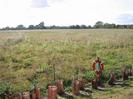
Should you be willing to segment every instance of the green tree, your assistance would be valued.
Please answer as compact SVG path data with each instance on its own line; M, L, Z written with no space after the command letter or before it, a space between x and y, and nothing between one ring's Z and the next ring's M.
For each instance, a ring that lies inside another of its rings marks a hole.
M36 24L36 29L44 29L45 28L44 23L45 22L40 22L37 26Z
M82 29L86 29L88 27L85 25L81 25L80 28Z
M105 23L104 26L104 28L115 28L117 26L115 24Z
M97 21L95 25L94 24L94 28L103 28L104 24L102 21Z
M21 24L17 26L16 29L25 29L24 25Z
M29 25L28 29L34 29L34 25Z

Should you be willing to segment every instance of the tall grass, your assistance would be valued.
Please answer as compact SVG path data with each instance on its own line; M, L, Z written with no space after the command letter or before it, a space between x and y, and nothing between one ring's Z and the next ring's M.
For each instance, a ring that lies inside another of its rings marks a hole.
M5 32L1 31L0 36L0 41L2 45L7 47L0 47L0 82L11 82L12 86L16 85L20 85L25 86L20 88L16 86L16 90L25 90L31 86L36 82L37 85L41 87L45 86L53 81L53 65L55 66L55 70L56 78L57 79L61 78L68 81L78 77L84 76L90 80L94 76L92 72L88 72L93 70L91 70L91 64L97 55L102 59L105 65L105 72L107 72L111 69L115 70L119 70L124 64L131 66L133 63L132 61L133 57L133 30L115 29L103 29L97 30L93 29L91 30L57 30L23 31L7 31ZM93 75L89 79L88 75Z

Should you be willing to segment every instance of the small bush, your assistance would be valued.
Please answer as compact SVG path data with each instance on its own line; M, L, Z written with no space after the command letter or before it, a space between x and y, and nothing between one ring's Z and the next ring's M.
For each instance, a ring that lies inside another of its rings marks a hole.
M72 80L65 80L64 82L64 86L69 87L67 86L71 86L72 82Z
M2 94L6 92L6 91L10 91L11 89L11 84L6 82L2 82L4 83L0 83L0 94Z
M90 81L95 78L96 75L94 71L87 71L87 73L86 71L84 75L85 79L86 79Z
M109 70L104 70L102 73L101 79L103 83L104 82L105 82L109 80Z

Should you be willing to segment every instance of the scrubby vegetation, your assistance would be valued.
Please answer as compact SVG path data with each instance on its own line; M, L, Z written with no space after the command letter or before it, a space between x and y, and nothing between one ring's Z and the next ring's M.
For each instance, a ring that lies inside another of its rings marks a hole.
M12 92L21 92L27 90L31 90L35 84L43 89L45 89L48 83L53 83L54 79L65 79L65 84L66 86L70 85L72 79L81 77L85 77L89 81L95 76L93 70L92 72L91 64L97 55L102 59L105 65L104 79L108 79L107 73L111 70L120 71L120 69L123 65L132 66L133 62L133 30L123 29L100 29L98 30L93 29L89 30L50 30L16 31L0 31L0 94L6 90L10 90ZM55 66L55 78L54 77L54 68ZM115 73L119 76L120 72Z

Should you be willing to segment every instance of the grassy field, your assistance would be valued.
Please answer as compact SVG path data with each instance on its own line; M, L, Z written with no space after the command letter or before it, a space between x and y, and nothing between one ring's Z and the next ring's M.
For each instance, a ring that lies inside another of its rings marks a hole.
M0 90L1 94L6 88L13 92L19 92L32 89L33 85L37 85L42 88L42 91L44 91L48 83L53 83L54 76L53 70L53 66L55 66L55 71L56 79L64 79L65 83L65 86L69 86L72 79L79 78L83 76L89 80L90 80L95 76L91 69L91 64L97 55L101 58L105 65L104 76L108 77L107 73L111 70L115 70L118 77L120 77L120 68L125 65L129 67L133 65L133 29L105 29L73 30L67 30L35 30L29 31L31 30L23 31L0 31ZM122 91L118 91L118 96L121 95L125 97L129 96L133 96L133 94L127 91L133 91L133 88L129 87L125 89L123 88L117 88L111 89L114 91L108 92L98 92L96 91L94 96L103 96L103 98L94 97L94 99L129 99L127 98L114 98L114 95L109 94L117 90L125 90L124 95Z

